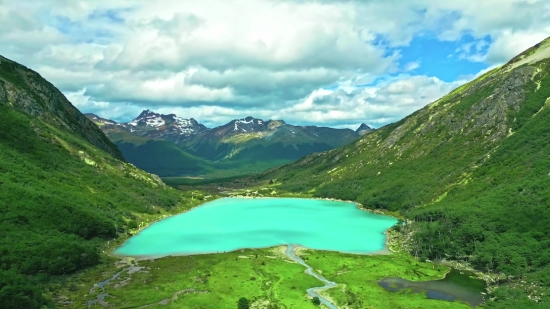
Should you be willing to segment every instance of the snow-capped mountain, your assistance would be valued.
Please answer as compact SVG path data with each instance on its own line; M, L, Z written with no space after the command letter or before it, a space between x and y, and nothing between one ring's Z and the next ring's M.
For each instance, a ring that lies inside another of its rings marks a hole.
M207 130L205 126L199 123L194 118L185 119L174 114L162 115L149 110L144 110L138 117L131 121L124 124L131 132L141 136L172 141L178 143L200 132Z
M297 126L286 123L282 120L264 120L249 116L241 119L235 119L223 125L209 129L192 118L184 119L173 114L163 115L145 109L139 116L130 122L120 123L91 114L87 114L121 150L124 156L131 163L150 172L166 176L173 168L173 162L186 162L191 165L194 159L197 166L206 166L210 164L228 164L237 170L241 165L248 166L253 171L298 159L306 155L343 146L360 137L361 130L340 129L312 126ZM363 130L371 129L366 125L359 128ZM192 169L188 168L186 173L193 173Z
M103 131L109 134L120 133L120 131L125 131L141 137L164 140L180 143L193 136L208 129L205 126L199 123L194 118L187 119L171 114L165 115L156 113L147 109L141 112L141 114L132 121L124 123L118 123L112 120L102 118L93 114L86 114L89 118L101 127Z
M233 131L238 132L251 132L255 130L257 131L262 129L266 126L266 122L260 119L256 119L250 116L247 117L243 119L237 119L230 122L232 123L229 123L233 125Z
M255 160L271 158L271 160L284 159L292 160L297 159L309 153L327 150L342 146L361 136L351 129L337 129L325 127L307 126L296 126L288 124L281 120L263 120L249 116L242 119L235 119L226 124L202 132L192 137L181 144L181 148L194 155L209 160L220 160L252 156L253 151Z

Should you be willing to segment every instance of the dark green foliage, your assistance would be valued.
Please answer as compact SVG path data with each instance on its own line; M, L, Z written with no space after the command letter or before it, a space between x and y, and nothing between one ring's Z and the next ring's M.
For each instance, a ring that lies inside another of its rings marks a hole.
M321 302L319 298L320 297L313 297L312 299L312 303L317 306L320 306Z
M327 150L325 146L316 149L316 145L301 145L296 149L290 145L285 147L281 144L271 145L265 148L259 145L242 151L236 156L218 161L213 161L195 156L182 149L173 142L157 140L149 140L145 143L137 145L122 141L116 142L125 159L139 168L162 177L195 176L200 175L210 177L221 178L253 173L286 163L292 160L315 151ZM230 150L220 146L222 149Z
M243 160L243 159L256 161L259 160L263 161L270 160L287 160L289 161L296 160L302 157L315 152L325 151L334 148L329 145L324 143L301 144L293 145L285 145L282 143L276 143L265 146L261 145L256 145L239 152L239 153L231 158L231 160Z
M238 304L237 308L240 309L249 309L250 307L250 302L247 298L243 297L242 297L238 300Z
M37 308L42 308L42 306L46 306L48 308L53 308L53 304L45 299L42 295L42 291L36 286L34 282L30 281L26 277L19 274L13 270L6 270L0 269L0 308L20 309Z
M130 229L134 229L138 227L137 223L133 220L131 220L127 222L127 228Z
M461 187L456 187L450 192L444 203L439 203L432 207L411 212L421 230L417 235L420 254L430 258L437 258L445 254L452 254L455 258L472 255L471 263L481 269L492 269L516 276L522 276L527 273L550 264L550 239L546 230L550 223L550 179L548 167L550 166L550 133L547 128L550 110L545 109L508 139L504 140L501 145L486 163L474 172L473 177L478 180Z
M125 224L123 217L133 217L132 213L156 213L155 207L173 207L180 201L180 194L174 190L157 187L148 182L134 179L123 167L122 163L90 145L75 134L55 129L39 120L0 104L0 294L0 308L38 308L46 303L42 297L42 283L51 276L68 274L98 264L100 260L98 246L124 232ZM104 166L114 166L110 169L88 165L79 157L78 150L83 151L90 159ZM131 220L126 227L135 227L136 223ZM73 149L72 154L64 145Z
M130 143L122 142L118 142L117 145L126 160L139 168L158 175L165 177L185 175L198 175L210 172L209 164L203 160L187 153L181 149L174 143L166 141L150 140L144 144L136 146Z

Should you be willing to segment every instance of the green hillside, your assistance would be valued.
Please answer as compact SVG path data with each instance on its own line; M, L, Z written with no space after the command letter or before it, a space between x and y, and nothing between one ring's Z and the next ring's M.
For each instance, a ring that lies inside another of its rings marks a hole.
M140 145L135 145L128 142L116 142L118 147L127 161L135 165L139 168L164 177L186 175L202 175L210 173L212 170L210 163L185 152L174 143L167 141L153 140L151 139Z
M26 68L3 58L0 64L0 269L0 308L39 308L43 306L54 307L44 296L45 285L58 276L74 273L99 263L102 257L100 249L108 240L125 235L144 216L151 216L182 205L185 201L177 191L165 186L158 177L144 172L127 163L115 158L103 150L109 151L116 156L121 155L97 127L70 105L57 89ZM33 76L31 81L23 76Z
M302 151L304 155L312 152L310 145L305 145L297 150L289 146L277 148L280 145L271 145L265 148L261 146L257 146L247 150L247 156L239 154L227 160L211 161L191 155L172 142L159 140L148 139L143 142L132 143L125 141L114 141L126 160L141 169L163 177L200 176L211 179L216 178L242 175L254 173L287 163L291 161L288 157L295 154L297 152ZM269 151L269 155L265 154Z
M548 39L513 59L507 64L491 71L400 121L386 126L342 148L312 155L282 167L273 169L259 176L260 180L277 179L281 189L298 192L312 192L316 196L358 201L368 208L399 212L411 221L400 229L410 253L422 259L451 259L467 262L481 271L505 273L511 280L491 295L500 301L487 306L503 308L527 308L547 305L550 282L550 237L547 232L550 220L550 132L547 127L550 122L550 41ZM527 299L540 299L536 303Z

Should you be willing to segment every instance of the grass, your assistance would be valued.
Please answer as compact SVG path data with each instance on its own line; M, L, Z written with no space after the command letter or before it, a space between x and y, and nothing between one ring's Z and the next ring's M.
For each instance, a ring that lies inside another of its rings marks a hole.
M336 288L328 290L325 294L337 302L340 308L375 308L379 309L392 308L420 308L424 309L433 308L470 308L470 306L457 302L451 302L428 299L424 294L410 293L396 293L390 292L379 286L377 282L385 277L399 277L413 281L421 281L442 279L448 270L445 266L417 261L411 256L407 254L379 255L366 256L362 255L344 254L338 252L306 250L300 253L301 257L306 258L306 262L321 273L326 278L339 284Z
M164 299L171 299L165 308L236 308L237 299L244 296L253 302L279 306L276 308L315 308L306 294L306 289L324 285L319 281L304 273L305 267L290 261L278 247L265 249L247 249L226 253L190 256L168 257L155 260L142 260L135 264L145 268L131 275L124 273L105 287L105 292L98 288L92 294L88 294L93 284L109 278L123 268L116 268L114 260L81 274L64 283L57 286L56 296L74 301L65 308L82 308L87 302L103 292L109 293L105 300L116 308L133 308L156 303ZM332 299L341 308L469 308L469 306L458 302L450 302L427 299L425 295L414 293L395 293L387 291L378 285L377 281L385 277L394 276L416 281L439 279L448 271L447 267L418 261L406 254L364 256L325 251L304 250L300 252L300 256L317 271L329 280L337 282L338 286L322 293ZM208 291L208 293L182 293L176 298L172 299L174 294L188 289L199 291ZM124 286L116 286L122 282L130 282Z
M322 285L318 280L304 273L304 266L289 261L276 249L249 249L226 253L177 257L168 257L155 260L138 261L138 265L146 268L129 276L126 272L117 280L106 286L105 291L112 295L104 300L116 308L132 308L155 303L171 297L177 292L192 288L201 291L208 291L207 294L192 293L179 295L178 299L171 301L166 308L235 308L239 297L245 297L253 301L268 301L272 304L276 304L281 308L316 308L306 296L306 288ZM59 287L58 294L75 301L66 308L82 308L89 299L93 299L102 289L96 289L92 295L87 295L94 282L98 282L106 279L119 271L112 262L110 268L99 267L76 277L69 283ZM128 285L116 289L115 284L125 280L130 276L131 278Z

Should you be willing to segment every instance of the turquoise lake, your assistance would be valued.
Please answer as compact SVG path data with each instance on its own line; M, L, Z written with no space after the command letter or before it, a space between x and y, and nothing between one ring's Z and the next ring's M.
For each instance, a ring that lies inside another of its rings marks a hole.
M280 245L295 244L313 249L337 251L362 254L375 252L385 249L385 238L384 231L398 222L395 218L371 213L358 209L354 203L322 200L289 198L257 198L253 199L235 198L223 198L196 207L187 212L158 221L131 238L113 252L117 255L159 257L171 255L184 255L214 253L247 248L262 248Z

